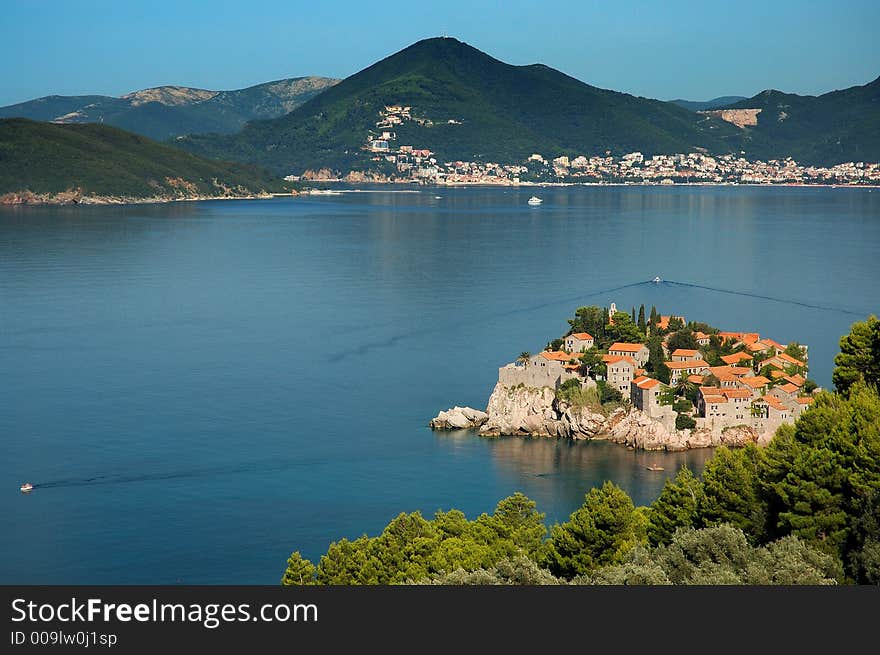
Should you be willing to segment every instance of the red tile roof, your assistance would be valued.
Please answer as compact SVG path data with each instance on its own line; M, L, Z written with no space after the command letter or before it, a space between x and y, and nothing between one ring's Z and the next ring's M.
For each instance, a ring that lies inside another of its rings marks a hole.
M754 389L757 389L761 387L765 386L770 383L769 379L763 376L745 376L739 379L741 382Z
M775 396L769 395L765 395L760 399L776 409L781 411L785 411L787 409L780 399Z
M607 354L602 357L603 361L607 364L614 364L619 362L624 361L630 364L635 367L638 364L631 357L625 356L619 356Z
M784 379L798 387L802 387L806 381L804 377L798 374L791 376L786 376Z
M721 360L729 365L733 365L738 363L742 361L752 360L754 358L749 354L742 352L729 355L721 356Z
M665 362L666 366L671 370L684 370L690 368L709 368L708 363L701 359L699 360L679 361L671 362Z
M575 357L571 354L560 351L544 351L539 354L546 359L556 361L567 362Z
M700 350L694 349L685 349L679 348L672 352L672 356L692 356L698 354Z
M791 364L801 367L805 365L802 361L795 358L783 352L778 355L779 358Z
M809 396L802 396L804 397L799 397L794 400L799 404L801 404L805 405L810 404L814 402L814 398Z
M635 353L646 347L644 344L639 344L625 343L619 342L612 344L609 348L609 352L615 351L624 352L630 352Z
M591 334L584 332L580 332L582 333L574 333L570 335L570 336L575 338L579 340L594 340L593 336L589 335Z
M748 398L752 396L752 392L746 389L730 388L726 388L721 390L721 392L725 397L730 398Z

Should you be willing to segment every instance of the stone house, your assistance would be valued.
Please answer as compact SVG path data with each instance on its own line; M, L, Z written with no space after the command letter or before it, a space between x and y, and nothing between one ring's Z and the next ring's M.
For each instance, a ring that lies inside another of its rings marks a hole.
M618 342L611 345L609 348L608 354L612 356L623 357L628 357L634 360L638 365L643 367L647 362L649 355L649 348L644 344L635 344Z
M675 361L665 362L670 371L670 385L676 385L681 377L708 371L709 367L708 363L701 359L696 360L680 361Z
M636 377L635 372L638 367L637 363L632 357L626 356L617 356L609 354L602 357L607 369L606 376L608 384L619 391L625 399L630 397L630 387L632 380Z
M518 361L505 365L499 369L499 383L509 387L514 387L521 384L527 387L539 388L544 387L556 388L567 380L580 377L575 366L569 366L569 360L573 357L569 354L558 351L548 352L547 351L531 356L526 362Z
M694 337L700 346L708 346L710 343L710 339L711 335L698 331L694 332Z
M769 392L771 396L774 396L778 398L787 406L791 407L794 403L800 392L800 389L792 383L787 383L783 385L778 385Z
M566 351L572 353L579 353L583 351L589 350L594 347L594 338L588 333L582 332L580 333L574 333L569 335L564 338L564 346Z
M685 349L679 348L671 353L671 360L674 362L681 362L702 360L702 356L699 350L691 349Z
M630 388L630 400L633 406L638 409L653 417L657 417L664 413L665 406L661 405L659 397L662 391L668 387L658 380L642 375L633 379Z
M770 381L768 378L761 376L743 376L737 379L738 386L749 389L754 394L759 396L763 395L767 392Z

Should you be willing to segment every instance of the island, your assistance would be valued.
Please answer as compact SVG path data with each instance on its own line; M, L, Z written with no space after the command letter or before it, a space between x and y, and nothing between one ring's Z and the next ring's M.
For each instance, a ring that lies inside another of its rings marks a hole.
M501 367L485 411L456 407L439 414L429 424L434 429L476 428L481 436L524 436L581 439L607 439L636 449L672 451L723 445L767 444L782 424L793 424L820 389L808 376L808 346L794 341L783 343L754 332L723 331L704 322L686 321L685 316L660 314L654 306L647 315L644 305L627 313L612 303L608 309L593 306L577 308L567 333L550 341L540 353L522 352L516 360Z

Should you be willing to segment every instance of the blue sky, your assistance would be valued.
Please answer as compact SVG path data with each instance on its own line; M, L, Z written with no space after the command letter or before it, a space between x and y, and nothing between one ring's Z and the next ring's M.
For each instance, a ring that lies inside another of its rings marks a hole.
M48 94L120 94L150 86L173 84L228 90L279 78L304 75L347 76L419 39L448 33L510 64L545 63L593 85L656 98L707 99L721 95L751 95L766 88L813 94L869 82L880 75L880 0L830 2L778 0L628 2L622 1L521 2L472 0L348 2L254 0L250 2L135 0L3 0L0 10L4 27L0 48L0 106Z

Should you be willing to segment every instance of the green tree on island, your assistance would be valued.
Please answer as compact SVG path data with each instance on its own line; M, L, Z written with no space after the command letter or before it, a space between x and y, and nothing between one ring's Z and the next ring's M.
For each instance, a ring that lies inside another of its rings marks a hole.
M667 347L670 353L680 349L685 349L696 350L700 347L692 331L685 329L681 329L670 334L667 341Z

